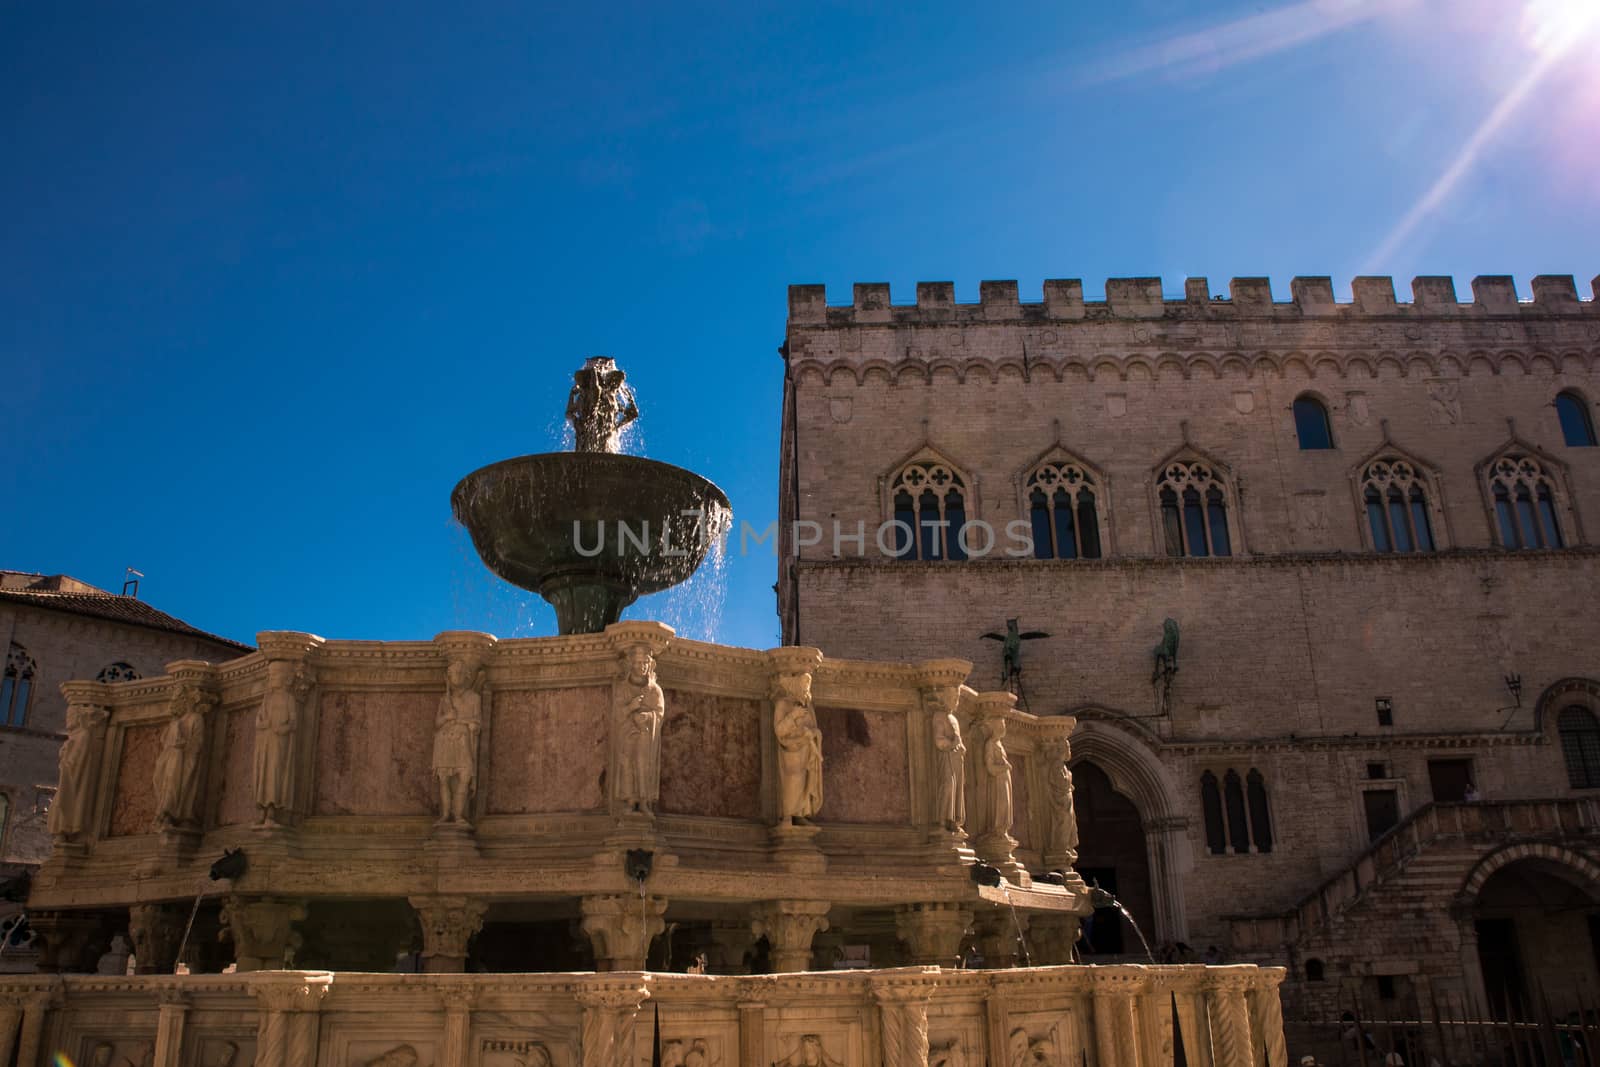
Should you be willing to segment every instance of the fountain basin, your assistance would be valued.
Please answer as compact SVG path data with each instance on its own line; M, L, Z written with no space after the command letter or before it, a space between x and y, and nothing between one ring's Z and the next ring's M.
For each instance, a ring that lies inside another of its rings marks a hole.
M664 590L689 578L731 523L731 509L725 494L709 480L677 466L630 455L600 452L532 454L484 466L463 478L452 492L452 514L466 527L484 564L506 581L537 593L555 608L560 634L599 632L620 618L621 612L639 596Z

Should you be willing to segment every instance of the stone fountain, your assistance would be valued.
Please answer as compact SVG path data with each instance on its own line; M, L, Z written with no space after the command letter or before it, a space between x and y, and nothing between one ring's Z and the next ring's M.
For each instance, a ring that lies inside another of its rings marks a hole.
M607 357L592 357L576 373L566 412L577 442L574 452L534 454L497 462L465 476L450 497L454 515L470 532L475 548L488 568L511 584L536 592L554 607L560 634L597 633L620 618L622 611L639 596L665 590L689 578L732 522L728 500L719 488L701 476L672 465L620 452L621 431L639 416L623 372Z
M1070 965L1079 922L1095 902L1073 867L1079 838L1067 767L1074 718L1021 712L1012 693L973 690L968 661L867 662L827 657L817 648L738 649L682 639L661 623L617 619L629 602L689 577L730 521L726 496L694 473L617 452L617 436L638 413L614 363L595 358L577 373L569 408L578 450L494 463L462 479L452 503L490 569L555 605L561 636L510 640L452 630L427 641L371 642L276 630L258 635L258 651L224 665L180 660L164 676L117 683L66 682L69 730L51 825L55 845L27 905L47 975L0 980L0 1063L150 1064L154 1067L772 1067L1170 1067L1178 1058L1207 1067L1286 1067L1277 985L1283 971L1243 967ZM94 973L117 936L133 942L139 976Z

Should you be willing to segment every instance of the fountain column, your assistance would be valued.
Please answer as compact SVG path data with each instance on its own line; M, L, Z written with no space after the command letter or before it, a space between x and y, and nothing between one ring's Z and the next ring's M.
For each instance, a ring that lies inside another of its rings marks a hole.
M884 1067L927 1067L929 1050L927 1016L929 999L938 982L937 972L922 976L897 976L890 978L878 978L872 982L871 989L879 1011Z
M250 991L258 1000L261 1014L258 1023L255 1067L298 1067L316 1062L317 1043L321 1002L329 990L334 976L330 973L312 974L264 974L252 979Z
M159 904L136 904L129 908L129 934L133 943L137 974L170 974L174 972L190 908L181 905Z
M154 1067L180 1067L184 1030L190 1003L189 997L178 989L169 987L161 991L154 1057Z
M904 905L896 912L896 933L909 949L914 964L954 967L959 959L961 943L973 921L973 913L962 905L943 902Z
M1143 1067L1135 1009L1137 996L1145 987L1145 979L1139 969L1108 968L1095 970L1092 975L1092 1002L1098 1067Z
M234 944L238 972L275 970L284 967L287 955L301 946L301 937L293 926L306 918L307 910L305 900L277 898L245 898L231 894L224 903L222 918Z
M581 929L591 940L598 971L644 971L651 942L665 929L663 915L668 903L664 897L621 894L605 894L581 898Z
M612 980L600 979L586 983L576 998L583 1009L581 1045L581 1067L614 1067L635 1062L635 1043L636 1019L640 1008L649 995L649 976L632 976Z
M464 973L470 939L480 930L487 906L484 902L465 897L410 897L410 902L417 914L423 933L423 969L429 973Z
M1210 1021L1216 1067L1255 1067L1255 1059L1246 994L1254 968L1226 967L1207 969L1211 985L1208 996Z
M830 906L826 901L778 900L757 907L751 928L756 937L766 936L771 944L774 972L794 972L811 970L813 940L816 934L830 928L826 916Z
M1279 987L1285 975L1281 969L1258 970L1250 987L1249 1002L1253 1038L1252 1049L1263 1048L1266 1059L1266 1067L1288 1067Z
M1010 909L994 906L979 912L974 919L975 938L978 951L984 958L986 970L1015 967L1023 950L1019 942L1019 926L1024 933L1030 928L1030 921L1028 916L1014 914Z

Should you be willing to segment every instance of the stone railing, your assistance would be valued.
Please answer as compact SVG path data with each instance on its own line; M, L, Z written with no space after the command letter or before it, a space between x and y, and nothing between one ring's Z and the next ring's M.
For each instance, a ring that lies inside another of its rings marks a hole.
M1063 770L1073 718L1038 718L1015 710L1012 694L965 687L971 664L954 659L900 664L833 660L802 646L761 652L681 640L660 623L621 622L601 634L501 641L483 633L447 632L428 642L326 641L305 633L263 632L258 652L222 665L180 661L163 677L116 684L68 682L69 733L51 826L56 848L35 882L30 907L60 969L93 968L91 947L119 928L146 942L140 961L167 971L197 886L233 893L226 911L241 968L279 964L310 899L390 899L413 904L439 969L457 968L487 901L578 902L605 969L635 969L672 902L751 904L764 928L786 962L800 967L828 909L907 907L910 928L926 927L925 907L1007 893L1023 911L1087 912L1080 880L1034 884L1029 872L1070 870L1077 836ZM204 875L226 849L244 849L247 870L217 888ZM1000 869L1010 888L978 887L968 873L975 859ZM651 853L647 903L627 856L636 849ZM793 925L795 946L777 944Z
M1549 839L1600 834L1600 807L1592 797L1459 803L1433 802L1416 809L1357 856L1340 872L1322 883L1282 915L1230 917L1230 945L1239 950L1272 949L1325 926L1333 918L1359 901L1375 886L1397 875L1417 854L1439 841L1469 840L1477 842L1518 837Z
M1174 1063L1177 1041L1191 1067L1286 1067L1278 989L1284 971L1250 966L1112 966L977 972L931 968L735 977L633 973L545 975L390 975L295 971L204 977L57 977L0 981L0 1061L37 1067L59 1054L71 1063L201 1067L648 1067L659 1022L662 1065L721 1067L905 1067L1043 1064L1058 1067L1158 1067Z

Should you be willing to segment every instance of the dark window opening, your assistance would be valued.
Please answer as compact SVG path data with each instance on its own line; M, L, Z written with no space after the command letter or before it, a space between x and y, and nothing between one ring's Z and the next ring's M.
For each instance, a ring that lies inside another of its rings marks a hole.
M1427 762L1432 799L1437 802L1460 802L1467 799L1467 791L1472 785L1472 759L1431 759Z
M1325 450L1334 448L1327 410L1320 401L1311 397L1302 397L1294 401L1293 411L1300 450Z
M1315 958L1306 959L1304 966L1305 978L1308 982L1320 982L1325 980L1325 964L1321 959Z
M1382 790L1368 790L1363 793L1363 801L1369 841L1375 841L1400 822L1398 792L1391 789Z
M1212 772L1206 771L1201 778L1202 808L1208 849L1213 854L1220 855L1226 853L1226 843L1222 807L1217 779Z
M1581 706L1574 705L1563 709L1558 718L1558 733L1571 789L1600 788L1600 723L1592 712Z
M1392 701L1388 698L1377 698L1375 704L1378 726L1393 726L1393 712Z
M1381 762L1369 762L1366 766L1366 775L1369 780L1379 780L1386 779L1388 776L1386 764Z
M1224 776L1224 793L1230 844L1236 855L1249 853L1248 822L1241 781L1236 771L1229 769Z
M1570 447L1593 447L1598 444L1593 422L1586 403L1581 396L1572 392L1563 392L1557 396L1555 403L1565 444Z
M1252 839L1257 852L1269 854L1272 850L1273 840L1268 805L1268 800L1263 777L1257 769L1251 768L1246 779L1248 805Z

